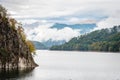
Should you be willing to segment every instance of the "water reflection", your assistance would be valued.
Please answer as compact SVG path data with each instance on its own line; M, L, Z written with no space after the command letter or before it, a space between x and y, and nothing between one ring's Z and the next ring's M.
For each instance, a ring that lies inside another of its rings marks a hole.
M32 73L34 68L26 68L22 69L0 69L0 80L6 80L17 79L15 78L19 79L17 78L21 79L19 78L25 78L27 75L27 77L32 76Z

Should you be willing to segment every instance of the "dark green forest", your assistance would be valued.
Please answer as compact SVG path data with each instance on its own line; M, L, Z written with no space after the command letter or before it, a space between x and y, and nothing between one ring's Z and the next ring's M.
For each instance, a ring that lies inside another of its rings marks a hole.
M72 38L70 41L65 43L65 44L58 46L53 46L49 49L52 50L71 50L86 51L104 51L108 52L106 51L113 52L119 52L120 50L120 24L119 26L115 26L112 28L108 28L100 30L97 30L87 34L79 36L79 37Z

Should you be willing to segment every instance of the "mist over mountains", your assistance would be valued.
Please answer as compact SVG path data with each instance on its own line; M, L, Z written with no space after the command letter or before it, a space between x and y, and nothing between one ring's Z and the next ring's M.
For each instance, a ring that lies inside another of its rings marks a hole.
M43 49L41 48L45 48L45 49L50 47L54 45L59 45L63 44L71 39L71 38L76 37L82 34L88 33L93 30L96 26L96 24L95 23L89 24L71 24L55 23L51 25L47 25L47 27L45 24L45 26L39 22L33 22L35 23L28 24L24 24L24 28L27 28L24 30L29 30L25 32L30 35L28 35L28 37L31 36L29 37L33 36L32 37L30 40L39 42L41 42L39 43L44 45L43 47L39 47L39 48ZM38 46L39 45L35 43L35 46L36 44L38 49ZM36 37L37 35L37 39L35 39ZM45 37L42 37L43 36ZM44 40L41 40L42 39Z

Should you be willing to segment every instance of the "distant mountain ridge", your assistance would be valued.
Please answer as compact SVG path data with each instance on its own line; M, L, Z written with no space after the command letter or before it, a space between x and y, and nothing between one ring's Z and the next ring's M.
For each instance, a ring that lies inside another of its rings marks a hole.
M89 29L92 29L96 27L96 24L95 23L89 24L69 24L71 25L68 24L56 23L52 26L50 27L53 28L61 29L65 27L69 27L73 29L87 29L85 28Z
M66 41L65 40L61 40L57 41L47 40L49 41L42 42L40 42L46 46L46 47L50 48L51 46L64 44Z
M49 48L40 42L36 41L32 41L35 46L36 49L47 49Z
M65 41L53 41L49 40L45 42L32 41L32 42L34 45L36 49L40 50L44 50L48 49L52 46L56 45L60 45L65 43Z
M97 26L96 25L95 23L89 24L69 24L71 25L67 24L56 23L52 26L51 27L51 28L64 29L62 28L68 27L74 29L80 29L81 30L80 33L83 34L89 32L91 32L89 31L93 29Z

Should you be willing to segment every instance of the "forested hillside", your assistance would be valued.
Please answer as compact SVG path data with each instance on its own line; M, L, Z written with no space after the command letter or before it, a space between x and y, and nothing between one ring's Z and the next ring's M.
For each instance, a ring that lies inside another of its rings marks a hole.
M106 51L115 52L119 52L120 50L120 26L115 26L112 28L108 28L100 30L97 30L87 34L79 36L79 37L72 38L70 41L65 43L65 44L58 46L53 46L49 49L54 50L73 50L88 51Z

